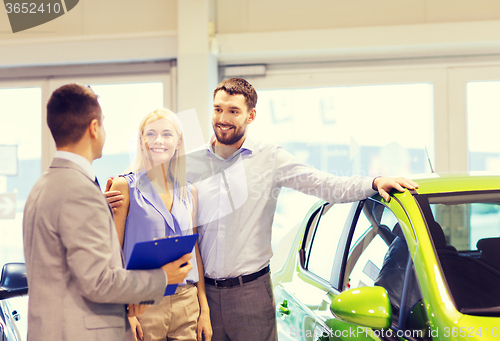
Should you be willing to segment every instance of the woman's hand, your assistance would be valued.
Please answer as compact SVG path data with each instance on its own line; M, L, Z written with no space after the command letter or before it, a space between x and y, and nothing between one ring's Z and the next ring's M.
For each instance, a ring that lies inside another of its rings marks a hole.
M138 321L137 317L133 316L135 317L129 317L129 324L130 322L132 332L134 336L135 341L142 340L144 339L143 331L139 321Z
M198 319L197 334L197 339L198 341L202 341L204 335L204 340L206 341L210 341L212 337L213 332L212 331L211 323L210 319L210 315L208 311L201 311Z

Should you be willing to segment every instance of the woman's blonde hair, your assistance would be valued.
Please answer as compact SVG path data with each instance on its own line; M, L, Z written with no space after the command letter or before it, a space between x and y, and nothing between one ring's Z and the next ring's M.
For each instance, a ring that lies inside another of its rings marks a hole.
M182 124L175 113L165 108L161 108L147 114L141 121L139 125L137 151L135 157L130 166L129 171L136 173L147 170L146 166L147 158L146 147L144 143L144 129L146 125L161 119L166 119L172 123L179 137L180 141L178 149L175 152L169 164L166 176L171 176L173 179L179 190L180 199L189 205L189 192L187 188L185 158L185 148Z

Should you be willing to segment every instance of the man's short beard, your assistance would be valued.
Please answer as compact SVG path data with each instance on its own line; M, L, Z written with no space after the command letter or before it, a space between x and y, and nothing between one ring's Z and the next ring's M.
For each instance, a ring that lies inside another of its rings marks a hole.
M229 146L234 144L238 142L245 134L245 129L243 129L238 135L238 132L236 132L226 138L223 138L218 134L216 129L214 129L214 132L216 136L218 142L224 145L228 145Z

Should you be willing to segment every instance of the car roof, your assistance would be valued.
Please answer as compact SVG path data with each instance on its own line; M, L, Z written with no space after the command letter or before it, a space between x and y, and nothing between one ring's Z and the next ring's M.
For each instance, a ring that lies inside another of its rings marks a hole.
M448 193L446 192L478 191L489 190L500 190L500 175L479 175L468 173L442 173L440 174L434 173L427 176L412 177L412 180L418 183L419 187L416 191L419 194Z

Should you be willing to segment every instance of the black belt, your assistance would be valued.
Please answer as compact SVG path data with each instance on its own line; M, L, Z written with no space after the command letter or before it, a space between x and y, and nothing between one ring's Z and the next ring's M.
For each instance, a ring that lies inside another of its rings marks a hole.
M257 272L251 274L240 276L235 278L221 279L219 280L205 277L205 283L215 286L217 288L228 288L241 285L244 283L250 282L257 279L270 271L269 265Z

